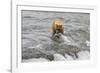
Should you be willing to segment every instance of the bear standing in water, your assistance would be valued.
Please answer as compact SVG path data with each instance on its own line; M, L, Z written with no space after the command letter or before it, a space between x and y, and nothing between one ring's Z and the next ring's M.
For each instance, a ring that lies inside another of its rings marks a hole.
M52 26L52 40L53 40L57 42L59 42L63 41L62 37L61 37L64 33L64 29L63 22L60 20L57 19L53 21Z
M63 34L64 33L64 29L62 21L61 21L57 19L58 20L54 20L52 26L52 35L58 34L59 33Z

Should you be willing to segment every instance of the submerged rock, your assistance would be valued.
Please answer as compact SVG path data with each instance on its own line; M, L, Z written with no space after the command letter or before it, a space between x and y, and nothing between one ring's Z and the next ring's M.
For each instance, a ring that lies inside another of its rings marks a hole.
M84 49L81 49L75 42L71 42L68 38L67 40L67 37L61 34L57 34L51 37L52 39L52 41L50 41L47 43L40 44L33 48L30 48L24 51L23 52L22 60L23 59L38 58L44 58L50 61L66 60L73 60L74 58L74 60L78 58L80 58L80 54L85 55L81 53L77 53L79 52L83 50Z
M90 55L89 51L81 51L77 54L79 58L77 59L80 60L86 60L90 59Z
M55 53L54 56L54 61L66 61L66 59L63 55Z

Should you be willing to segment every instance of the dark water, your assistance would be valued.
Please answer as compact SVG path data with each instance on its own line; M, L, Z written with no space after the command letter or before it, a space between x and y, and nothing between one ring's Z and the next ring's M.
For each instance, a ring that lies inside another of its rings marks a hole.
M55 54L59 54L61 56L65 58L66 58L66 53L69 57L70 56L75 60L79 58L79 56L78 54L83 51L90 53L89 52L90 48L89 44L90 38L90 14L88 13L77 13L65 12L67 13L61 12L55 12L39 11L27 11L23 10L22 13L22 60L35 59L44 58L48 60L48 61L52 61L55 60ZM64 35L61 35L61 42L52 40L51 37L51 31L52 21L55 19L59 19L64 22ZM60 57L58 55L56 56ZM82 54L81 58L83 56Z

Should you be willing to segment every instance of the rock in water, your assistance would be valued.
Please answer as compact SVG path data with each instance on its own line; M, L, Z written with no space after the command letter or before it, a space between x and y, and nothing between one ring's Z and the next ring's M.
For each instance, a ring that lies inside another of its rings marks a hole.
M70 55L66 54L65 53L66 60L74 60Z
M79 52L82 50L77 46L78 45L72 42L65 36L59 33L60 34L56 34L50 38L52 38L52 41L47 42L49 43L44 43L40 44L33 48L29 48L26 50L24 51L23 49L24 53L22 58L25 59L29 59L29 61L36 61L37 59L44 60L39 58L43 58L49 61L60 61L71 60L75 60L79 58L80 59L84 59L84 57L86 58L85 59L89 58L87 57L84 56L89 55L89 53L85 52L85 55L84 52ZM32 58L34 59L31 59Z
M90 59L90 55L89 51L80 51L78 54L78 58L79 56L78 60L85 60Z
M63 40L62 35L61 33L56 33L58 34L55 34L50 38L54 41L60 43L64 42L64 38Z
M59 54L55 53L57 54L54 54L54 61L66 61L66 59L63 55Z

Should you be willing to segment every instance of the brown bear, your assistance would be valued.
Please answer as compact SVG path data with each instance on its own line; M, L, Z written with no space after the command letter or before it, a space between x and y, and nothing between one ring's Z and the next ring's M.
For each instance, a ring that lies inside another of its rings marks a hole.
M60 20L57 19L53 21L52 28L52 32L53 36L55 33L59 33L63 34L64 33L64 29L63 22Z

